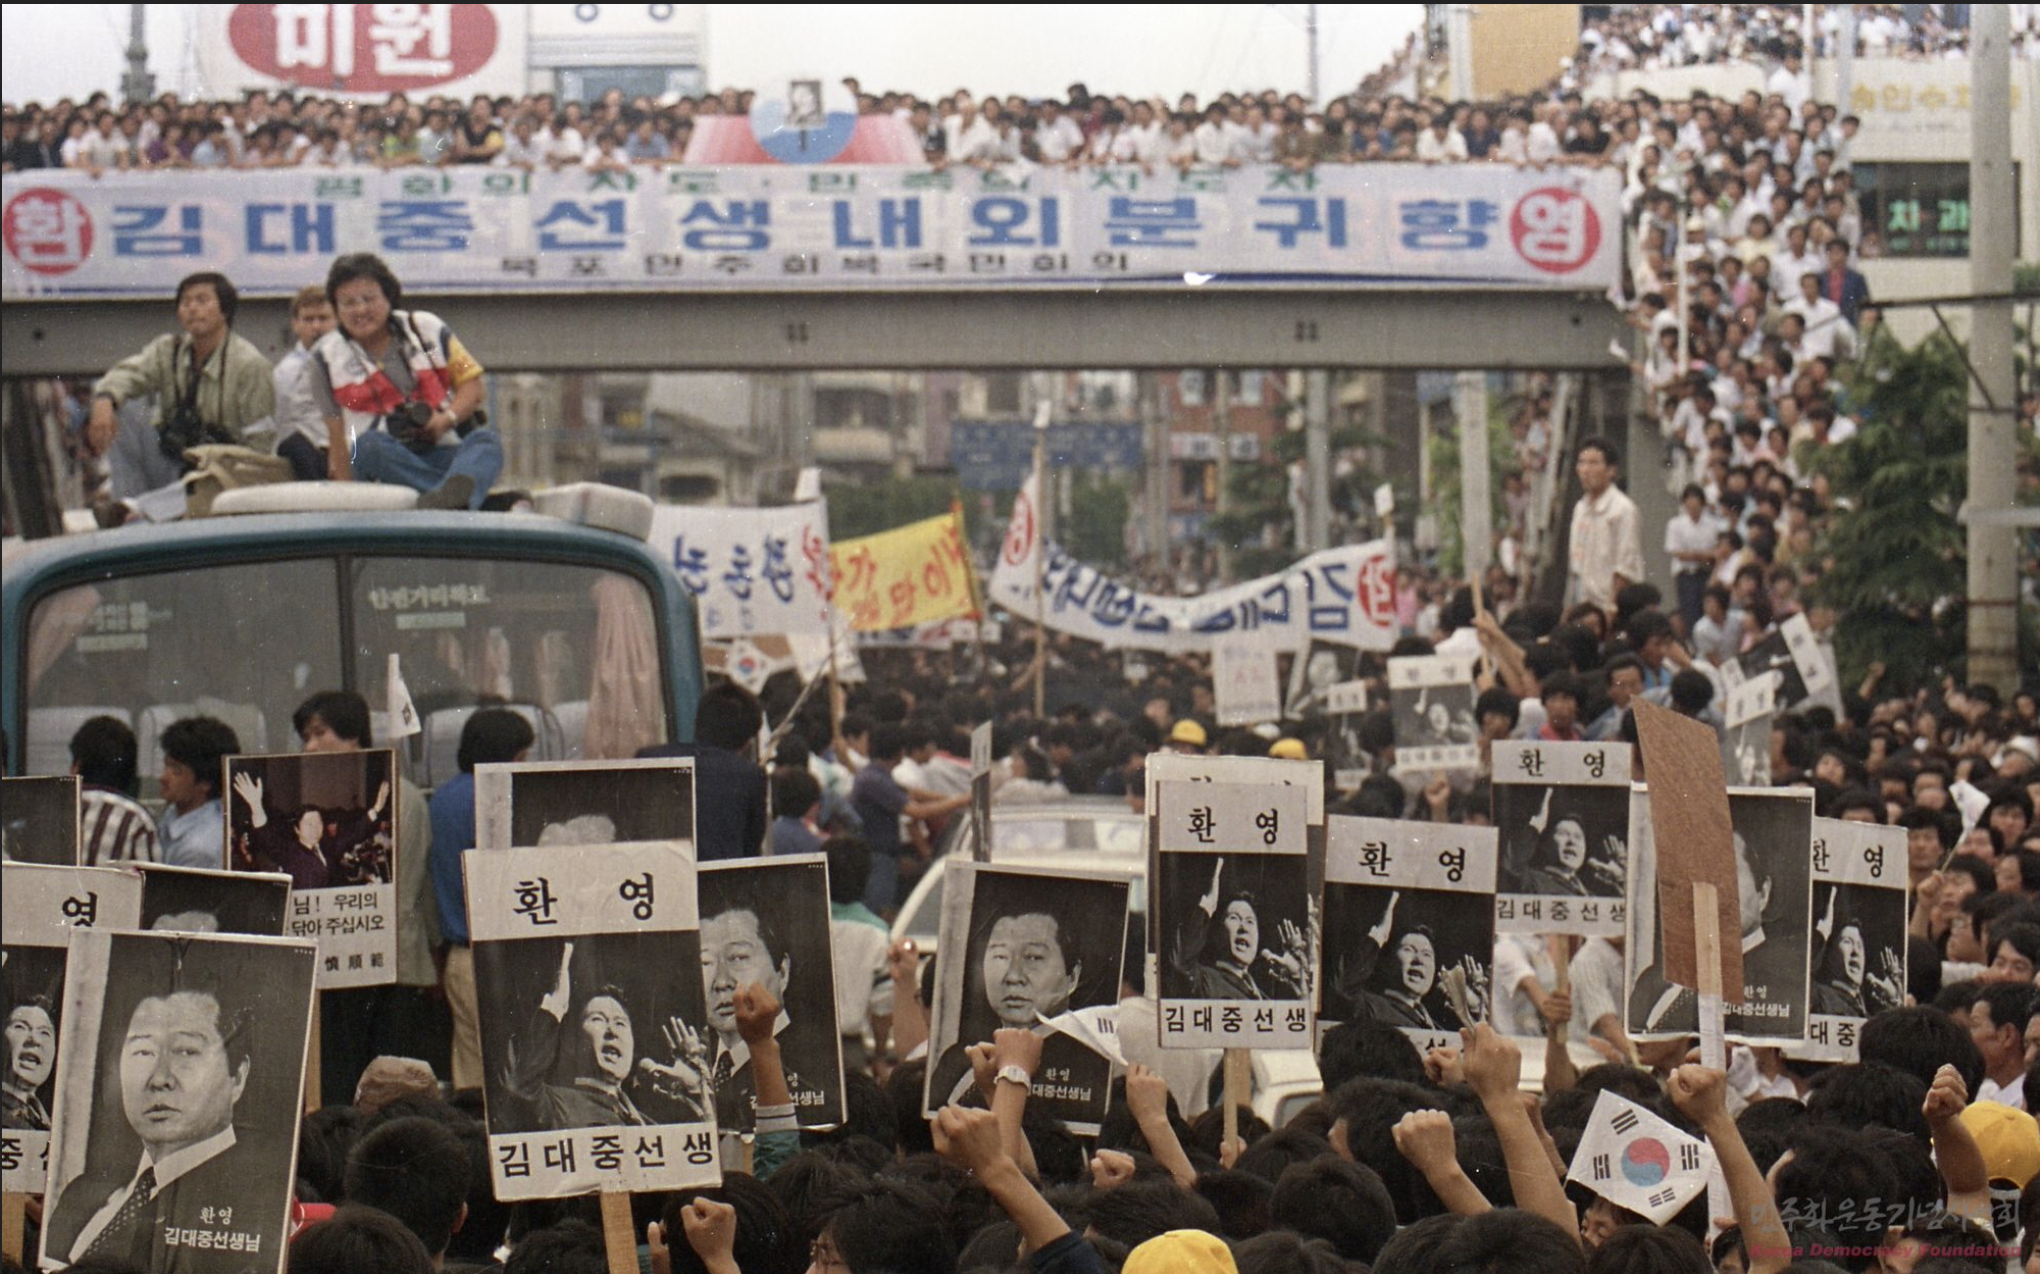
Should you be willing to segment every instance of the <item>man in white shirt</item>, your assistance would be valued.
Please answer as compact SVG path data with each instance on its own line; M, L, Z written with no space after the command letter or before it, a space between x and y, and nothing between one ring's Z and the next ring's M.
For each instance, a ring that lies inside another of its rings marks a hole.
M1525 143L1526 157L1530 164L1541 167L1558 160L1562 152L1562 146L1557 132L1551 121L1559 109L1555 104L1546 102L1538 105L1535 110L1535 117L1528 130Z
M1464 137L1452 128L1448 114L1441 113L1432 119L1429 127L1420 132L1416 145L1416 157L1422 163L1461 162L1467 161L1468 153Z
M1715 562L1715 550L1722 525L1708 508L1704 490L1698 484L1688 484L1681 494L1681 511L1667 522L1664 543L1665 552L1671 559L1676 583L1679 613L1683 619L1685 631L1691 633L1703 616L1703 596Z
M1854 332L1844 317L1839 306L1821 295L1819 276L1810 272L1798 277L1799 299L1785 306L1786 313L1799 315L1806 326L1801 345L1808 357L1835 357L1838 351L1853 352L1855 345Z
M1786 231L1786 251L1772 254L1771 262L1774 293L1785 305L1800 295L1800 280L1802 276L1818 273L1823 267L1822 255L1809 246L1808 233L1804 225L1792 224Z
M1034 137L1041 162L1052 165L1066 164L1081 153L1085 140L1081 129L1063 110L1060 101L1049 99L1039 105L1039 116L1034 129Z
M277 454L290 462L295 480L318 481L328 478L328 427L312 385L310 347L335 326L335 315L324 289L317 284L304 286L293 299L290 323L296 343L272 372L276 407Z
M1615 485L1620 453L1609 440L1592 436L1579 444L1576 455L1576 470L1583 492L1573 511L1570 538L1570 600L1591 603L1606 611L1614 611L1616 595L1628 584L1643 581L1645 572L1640 544L1639 516L1635 503Z
M1970 1011L1970 1033L1983 1057L1985 1077L1975 1096L1975 1102L1995 1102L2025 1111L2027 1107L2023 1087L2025 1075L2025 1035L2029 1022L2040 1008L2040 994L2030 982L1986 982L1978 991Z
M1228 127L1225 108L1215 103L1206 110L1204 122L1197 127L1193 135L1196 161L1199 165L1212 166L1237 167L1239 162L1233 152L1231 131Z
M1805 74L1801 54L1796 48L1788 48L1781 63L1768 79L1766 87L1768 93L1781 99L1795 114L1812 93L1810 77Z

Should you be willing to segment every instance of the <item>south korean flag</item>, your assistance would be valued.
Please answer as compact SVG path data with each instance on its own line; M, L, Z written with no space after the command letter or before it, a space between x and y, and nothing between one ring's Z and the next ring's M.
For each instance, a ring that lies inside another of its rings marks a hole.
M1653 1224L1663 1225L1703 1191L1716 1164L1713 1150L1703 1141L1690 1137L1642 1107L1605 1090L1599 1095L1590 1121L1574 1155L1567 1180L1580 1183L1609 1202L1648 1218Z

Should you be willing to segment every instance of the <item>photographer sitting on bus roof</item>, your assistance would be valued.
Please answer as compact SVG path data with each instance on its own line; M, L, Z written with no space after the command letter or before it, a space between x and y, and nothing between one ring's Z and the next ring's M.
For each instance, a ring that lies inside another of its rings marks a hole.
M326 289L340 324L312 347L312 390L327 421L329 471L333 479L394 483L420 492L419 508L478 508L503 465L502 445L479 409L484 395L483 370L446 323L426 311L401 309L402 286L386 264L370 253L339 256L329 271Z
M137 515L155 522L182 518L187 501L181 477L189 470L185 451L211 442L266 447L274 403L271 365L258 348L232 331L239 293L223 274L209 271L191 274L178 283L175 305L180 334L163 334L107 371L96 384L83 438L92 455L110 458L116 499L97 510L101 525L117 526ZM150 397L156 403L149 426L122 430L116 413L125 402Z

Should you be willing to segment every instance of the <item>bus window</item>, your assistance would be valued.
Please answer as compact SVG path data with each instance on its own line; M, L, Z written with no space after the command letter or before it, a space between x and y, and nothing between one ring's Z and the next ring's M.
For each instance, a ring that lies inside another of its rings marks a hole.
M295 751L290 715L307 694L341 684L342 652L336 565L328 558L303 558L203 567L101 580L56 591L36 602L29 619L23 773L60 775L69 771L69 740L83 721L101 714L116 716L136 730L142 791L153 798L161 766L160 735L173 720L192 715L211 715L231 725L245 751Z
M590 566L463 557L361 557L354 560L350 582L355 638L355 683L380 715L386 700L387 657L394 652L421 723L421 735L412 741L411 774L420 785L435 786L457 774L459 732L478 703L500 703L524 714L534 723L533 760L626 758L667 738L662 661L651 596L645 585L623 573Z

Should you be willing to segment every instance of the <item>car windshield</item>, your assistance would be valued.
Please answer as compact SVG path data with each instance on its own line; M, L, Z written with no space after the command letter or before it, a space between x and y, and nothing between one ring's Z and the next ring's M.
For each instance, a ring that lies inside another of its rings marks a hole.
M643 584L617 572L589 566L498 559L358 556L348 559L345 615L339 561L326 555L207 566L103 579L55 591L39 600L30 612L23 773L66 774L70 738L91 717L110 714L136 730L143 796L155 797L162 731L179 718L207 714L227 723L246 752L296 751L291 714L313 692L350 685L368 698L376 742L388 742L388 657L395 654L422 728L399 752L413 780L430 787L455 773L460 728L479 703L502 702L532 718L537 736L533 759L626 757L666 736L664 672L651 600Z

